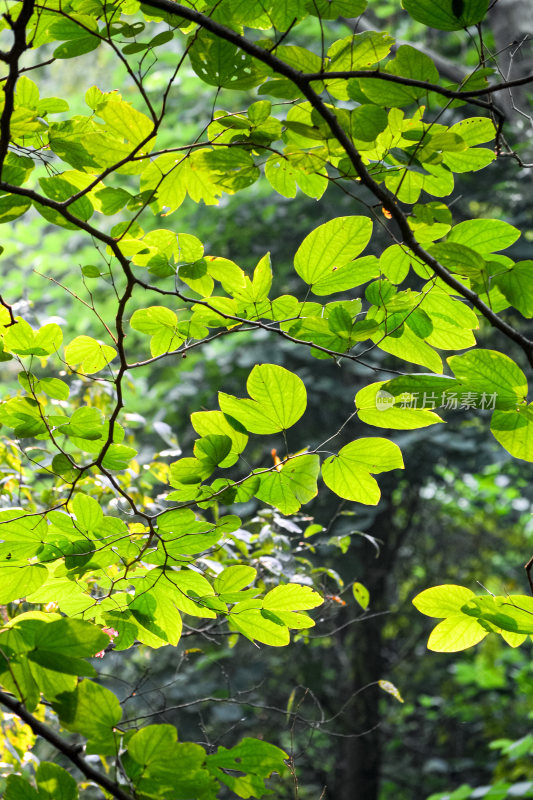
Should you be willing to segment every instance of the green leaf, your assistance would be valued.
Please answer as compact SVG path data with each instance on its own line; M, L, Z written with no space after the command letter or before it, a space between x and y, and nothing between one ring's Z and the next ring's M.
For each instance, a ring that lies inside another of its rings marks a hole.
M453 227L446 241L462 244L482 255L487 255L510 247L520 236L520 231L516 228L502 220L492 219L475 219L462 222Z
M363 13L367 6L367 0L307 0L306 5L306 9L308 13L321 19L336 19L342 16L349 18L353 18L357 17Z
M193 167L200 171L204 171L211 181L220 186L226 191L232 193L237 190L245 188L257 180L260 174L258 169L255 165L253 159L248 151L240 148L233 148L229 150L216 149L212 150L199 150L194 154Z
M109 638L97 627L85 621L65 617L39 626L35 630L35 643L38 649L42 649L52 653L67 655L76 658L85 658L92 657L109 643Z
M320 468L319 457L315 455L300 455L292 458L278 468L266 473L258 473L261 481L259 487L255 492L255 496L278 509L284 514L295 514L303 504L308 502L317 495L317 480Z
M390 245L382 254L379 260L379 267L387 279L394 284L399 284L403 282L408 275L413 257L407 250L399 245Z
M259 302L267 298L272 284L272 272L270 258L270 253L267 254L261 258L254 270L252 284L252 298L253 302Z
M13 195L4 195L0 197L0 224L11 222L24 214L32 205L32 201L24 197Z
M60 695L51 705L59 716L62 724L67 730L80 733L89 740L88 752L114 755L116 751L116 746L113 734L113 727L122 719L122 710L118 699L109 689L86 679L80 682L74 691Z
M137 594L134 600L129 604L129 608L138 624L151 634L161 640L161 644L168 643L175 646L181 637L182 627L182 621L181 616L168 596L158 583L149 590ZM137 636L152 647L159 645L152 638L144 639L141 632Z
M378 484L371 475L403 467L403 461L399 447L392 442L381 438L363 438L354 441L342 448L336 456L332 456L325 460L322 466L322 474L324 481L329 488L339 496L345 499L370 505L377 505L381 495Z
M406 361L424 366L438 373L442 372L443 367L441 358L429 344L419 338L408 326L404 326L400 336L396 337L388 336L384 338L382 333L377 334L370 336L380 349Z
M370 597L368 589L360 582L354 582L352 589L353 595L358 604L360 605L363 610L366 610L369 604Z
M232 792L243 798L252 797L260 798L265 796L269 791L264 781L275 772L283 777L287 772L286 761L288 757L284 751L262 740L245 738L230 750L220 746L216 753L207 756L206 763L207 767L217 780L227 785ZM238 777L238 773L245 773L243 777Z
M52 699L64 691L72 691L76 685L78 677L83 676L96 677L96 670L84 659L71 657L62 652L56 652L38 648L26 654L29 660L32 673L42 692ZM72 676L74 680L69 680L66 676ZM51 675L51 673L60 673L60 675ZM87 601L85 601L84 611L87 605Z
M46 580L48 576L48 571L46 567L40 564L12 566L7 566L4 564L1 569L2 575L2 580L0 586L0 604L6 604L18 599L24 598L28 595L37 590Z
M474 278L478 277L485 266L485 260L477 251L456 242L449 241L432 245L428 250L440 263L448 269L465 276Z
M175 487L186 486L194 486L200 483L212 473L213 469L212 465L206 461L201 461L195 458L183 458L171 464L170 469L170 485Z
M143 141L148 139L154 132L154 123L150 118L138 111L130 104L122 100L117 100L111 95L112 98L103 103L98 105L96 112L106 123L108 128L121 137L125 137L132 146L137 146Z
M394 38L387 33L372 31L364 31L334 42L329 49L327 55L330 60L330 69L335 71L364 69L372 66L387 56L394 42Z
M375 256L365 256L351 261L336 269L329 271L313 284L312 290L315 295L322 296L351 289L379 276L379 262Z
M496 130L493 121L487 117L470 117L457 123L450 128L448 132L458 134L470 147L491 141L495 138Z
M247 391L252 399L241 399L219 392L219 404L223 413L234 418L250 432L260 434L269 434L288 429L298 421L306 409L307 399L305 386L299 377L282 367L271 364L263 364L254 366L247 380Z
M85 374L92 374L97 372L104 368L108 363L114 359L117 354L116 350L112 347L104 344L88 336L83 335L77 337L73 340L65 348L65 360L69 366L79 366L80 371Z
M257 573L256 569L247 565L235 565L226 568L217 576L214 582L214 588L220 594L231 592L239 592L255 580Z
M208 266L206 260L202 258L192 264L185 264L179 267L179 278L185 283L194 291L202 296L208 296L212 293L214 285L214 281L208 273Z
M146 726L146 727L134 733L128 744L128 753L131 757L145 768L149 769L152 765L166 760L175 756L175 745L177 742L177 734L176 729L173 725L165 724L155 724Z
M91 198L95 209L101 213L108 215L114 215L124 207L131 199L130 193L125 190L120 188L105 187L95 191ZM83 273L89 277L95 277L95 275L90 275L86 272ZM98 273L101 271L96 268Z
M166 307L154 306L149 308L136 310L130 320L131 327L141 332L151 336L150 349L152 356L157 356L175 349L184 341L184 337L178 333L178 319L175 313Z
M500 629L520 635L533 633L533 603L531 597L514 595L505 597L484 596L471 598L468 604L462 609L463 613L476 618L482 623L487 622Z
M46 356L57 352L62 342L63 335L61 329L57 324L53 323L44 326L35 332L28 323L22 319L18 318L17 323L8 328L4 336L4 348L20 355L31 355Z
M76 409L67 424L61 426L61 431L67 435L75 438L91 440L97 440L101 439L105 432L102 413L98 408L83 406Z
M491 432L499 443L513 456L529 462L533 461L533 406L526 406L507 411L495 409L491 419Z
M159 581L157 585L158 592L162 592L168 596L176 608L185 613L202 618L215 618L217 614L206 605L215 597L214 589L206 578L190 569L183 569L176 571L164 570L163 574L159 571L153 569L148 577L146 585L154 585ZM224 606L218 610L226 610Z
M78 800L78 788L76 780L64 769L58 765L47 761L41 761L36 772L36 780L39 792L39 797L45 800Z
M488 0L402 0L403 7L415 20L431 27L447 31L454 31L478 23L484 18L488 8Z
M307 236L299 247L294 259L294 266L296 271L304 281L312 286L341 267L354 259L368 244L372 231L372 221L366 217L351 216L353 217L338 217L318 227Z
M50 178L41 178L39 182L45 195L54 201L61 202L68 200L81 189L90 183L89 177L73 172L66 172ZM88 197L84 196L79 198L69 206L69 211L77 217L86 222L92 216L94 209ZM75 223L66 220L60 212L43 205L36 204L36 208L45 219L58 225L72 229L76 228Z
M114 470L123 470L127 469L132 459L137 455L137 451L133 448L125 445L117 444L111 444L107 450L103 459L102 466L107 469Z
M100 45L100 40L93 36L87 36L82 38L78 38L74 40L65 42L58 46L53 52L53 57L59 59L67 59L76 57L95 50Z
M72 505L76 518L76 527L87 533L93 532L103 521L104 516L101 508L98 502L93 498L78 492L73 498Z
M391 74L432 83L438 83L439 79L438 72L431 58L422 52L409 45L402 45L398 48L395 58L386 64L385 71ZM427 89L410 86L403 86L399 83L371 78L361 82L360 86L363 93L373 102L392 107L398 107L409 105L427 93Z
M317 607L323 603L323 598L316 592L309 587L295 583L291 583L277 586L266 594L263 600L263 608L274 612L283 611L295 611L308 610Z
M130 746L124 757L125 770L130 780L135 786L135 792L140 796L151 796L185 798L196 796L199 800L211 800L216 792L217 785L204 766L207 757L204 748L189 742L178 743L175 726L158 724L147 726L134 734L129 741Z
M370 385L360 390L355 397L355 404L358 411L358 417L364 423L378 427L402 430L408 430L420 428L442 422L442 418L432 411L424 409L422 400L419 408L415 402L411 408L411 404L395 396L385 388L385 382L381 381Z
M212 435L222 435L230 438L231 442L231 448L228 454L224 460L220 462L219 467L228 467L233 465L237 461L240 454L245 448L248 441L248 438L242 425L230 417L226 417L221 411L208 411L206 412L194 412L191 416L191 422L195 430L200 436L205 437Z
M519 261L511 269L495 277L494 282L512 306L516 308L524 317L529 318L533 317L533 261Z
M501 409L514 408L519 404L523 404L527 396L528 388L526 377L522 371L510 357L496 351L476 349L461 355L448 358L448 362L456 378L470 390L487 395L496 395L496 407Z
M438 652L457 652L468 648L480 642L488 635L488 631L479 624L475 619L469 618L462 614L449 617L443 620L434 628L429 637L427 645L428 649Z
M414 606L422 613L428 616L433 617L442 618L459 614L462 607L471 599L476 596L472 591L464 587L456 585L443 585L427 589L417 595L412 601Z
M289 629L279 620L275 621L262 614L261 601L244 601L235 606L229 616L228 621L231 628L241 633L252 641L256 640L271 646L286 646L290 641Z
M229 453L232 445L232 442L229 436L223 435L211 434L196 441L194 447L194 454L197 459L206 463L209 468L213 469L225 460Z
M446 394L456 392L460 383L450 376L444 376L422 373L418 373L399 377L383 383L381 388L396 398L401 398L401 395L405 395L406 406L410 401L410 397L414 399L414 407L419 408L429 408L444 404Z
M267 120L271 113L272 105L269 100L261 100L251 104L248 108L247 115L253 125L259 125L266 120Z
M20 372L18 376L18 380L26 391L30 393L33 391L36 394L43 392L53 399L66 400L69 398L70 392L68 385L58 378L44 378L38 379L30 373L24 373Z
M502 630L501 635L504 640L507 644L513 648L517 647L524 643L527 638L527 634L519 634Z
M244 55L235 45L205 30L195 33L189 44L189 54L191 66L196 74L206 83L210 85L232 89L248 89L256 86L264 80L261 65L248 55Z
M4 800L41 800L41 797L33 787L25 780L21 776L10 774L7 778Z

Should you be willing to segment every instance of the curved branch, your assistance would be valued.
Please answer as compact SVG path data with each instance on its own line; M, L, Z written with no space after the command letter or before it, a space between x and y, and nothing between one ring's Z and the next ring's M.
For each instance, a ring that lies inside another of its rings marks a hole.
M2 54L2 60L9 65L8 75L3 88L4 94L4 105L0 119L0 175L8 151L10 136L11 117L13 113L15 89L20 70L19 65L20 58L28 46L26 40L26 28L33 13L35 0L23 0L22 7L16 20L14 22L9 13L3 15L13 32L13 44L11 50L7 53Z
M441 75L458 84L462 83L468 75L467 71L438 53L424 45L424 53L429 56L434 63ZM364 32L374 32L383 33L384 31L378 28L363 16L351 20L343 17L339 18L353 31L355 27L355 33ZM395 43L391 48L392 53L396 53L399 47L406 44L412 47L412 42L396 39Z
M454 291L466 299L497 329L522 348L531 366L533 366L533 342L503 320L474 292L463 284L422 247L410 227L405 213L398 207L395 196L386 188L377 183L372 177L367 169L359 152L333 112L312 88L306 75L287 64L269 51L245 38L235 31L195 10L169 0L144 0L143 5L168 13L178 15L198 24L215 35L235 45L248 54L271 67L275 71L292 81L329 126L330 130L344 148L361 182L379 201L398 225L403 237L403 241L410 250Z
M69 744L61 737L44 723L32 715L23 704L10 695L0 690L0 704L4 706L17 716L30 727L34 734L42 737L67 758L73 765L77 767L84 776L111 794L117 800L134 800L133 796L112 780L92 767L79 753L78 747Z
M193 9L168 0L144 0L143 5L168 13L181 16L197 24L266 64L278 73L292 81L329 126L330 130L344 148L362 184L370 190L399 226L405 245L425 264L452 289L467 300L497 329L522 348L529 362L533 367L533 342L499 317L477 294L463 284L422 247L410 227L405 213L400 209L392 192L375 181L367 169L359 152L339 122L335 114L311 87L308 75L293 68L271 52L250 41L235 31ZM77 218L69 212L65 202L61 203L44 198L34 191L0 182L0 189L32 199L57 210L67 219L109 246L121 264L128 281L134 280L128 260L123 257L116 240ZM440 89L428 83L431 88ZM368 77L368 72L363 73Z
M452 90L430 82L406 77L376 69L372 70L327 71L311 73L300 73L301 77L309 81L316 80L362 78L372 78L400 84L406 86L411 86L423 89L429 92L437 93L449 98L473 102L475 98L501 91L533 82L533 74L512 80L506 81L475 90ZM492 108L488 102L481 101L477 104Z

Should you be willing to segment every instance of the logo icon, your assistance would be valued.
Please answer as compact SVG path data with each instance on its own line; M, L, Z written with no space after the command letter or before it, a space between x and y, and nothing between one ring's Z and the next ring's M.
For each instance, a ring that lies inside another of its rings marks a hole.
M379 389L376 395L376 407L378 411L385 411L394 406L395 398L392 394L385 390Z

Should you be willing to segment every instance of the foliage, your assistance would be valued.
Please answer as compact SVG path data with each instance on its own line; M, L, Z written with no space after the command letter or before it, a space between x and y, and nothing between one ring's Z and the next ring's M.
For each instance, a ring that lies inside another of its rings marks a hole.
M198 743L178 741L173 725L136 726L124 719L119 698L100 682L91 659L140 647L176 646L193 621L275 648L289 644L291 629L304 641L315 621L307 612L324 603L306 565L289 582L272 585L249 562L248 538L236 513L258 502L291 516L328 489L341 500L372 506L380 501L382 475L405 467L400 448L390 437L356 435L354 419L385 431L406 431L442 424L437 408L491 411L490 429L497 442L516 458L533 462L533 419L526 376L512 357L477 344L489 326L520 349L520 359L533 365L533 343L513 323L515 313L533 316L532 262L501 255L521 236L519 230L502 219L455 219L447 202L458 176L488 168L508 147L502 133L503 118L491 98L511 84L494 82L491 68L474 69L461 85L450 85L427 54L378 30L340 35L340 17L356 17L366 9L363 0L243 4L233 0L195 5L156 0L103 3L98 0L13 1L0 23L6 43L0 57L6 68L0 117L0 222L41 218L46 232L56 227L84 237L94 250L81 269L83 296L70 289L84 313L81 331L43 314L17 313L15 298L0 298L1 357L12 383L0 406L3 427L0 601L6 613L0 635L0 702L61 753L81 784L62 767L42 760L35 774L9 774L4 797L76 798L87 780L115 798L212 798L227 790L242 798L264 796L271 774L285 774L287 754L273 744L250 738L210 753ZM342 187L364 213L334 216L307 233L294 250L293 293L278 294L270 254L265 252L248 271L166 218L188 203L221 205L238 192L251 192L260 180L288 201L301 193L319 201L332 184ZM174 431L159 426L171 447L162 453L136 433L132 397L137 373L156 376L162 361L175 365L227 340L237 352L254 335L307 352L318 361L311 383L280 364L274 346L270 363L254 363L237 395L220 390L215 409L198 404L189 418L197 436L183 458ZM447 652L465 649L494 632L515 648L533 634L531 597L476 596L466 587L446 585L423 590L413 601L421 613L444 619L430 636L429 648ZM316 378L325 361L385 373L358 391L342 425L310 443L304 418ZM43 96L47 69L109 47L131 102L111 86L85 86L84 101ZM169 108L185 71L194 72L196 85L213 88L215 110L185 142L175 140ZM404 2L405 11L418 23L453 33L483 20L488 6L480 0ZM155 102L147 88L157 65L165 77ZM352 591L364 613L372 595L357 581ZM99 770L57 726L84 739L83 751L103 764ZM397 687L383 679L381 688L402 702ZM356 436L341 447L330 443L344 432ZM476 105L476 117L461 116L466 104ZM406 362L429 371L403 374ZM25 67L25 51L35 51L35 61Z

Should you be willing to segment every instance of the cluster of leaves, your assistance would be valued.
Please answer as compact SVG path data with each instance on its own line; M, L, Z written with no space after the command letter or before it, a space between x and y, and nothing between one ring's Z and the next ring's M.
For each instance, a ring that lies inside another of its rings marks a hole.
M451 585L444 585L425 590L413 599L413 603L420 612L431 617L443 618L432 632L428 642L428 649L441 652L452 652L462 650L478 643L491 632L499 633L506 642L513 647L520 646L533 631L533 599L528 596L497 597L493 596L477 596L470 590L464 587Z
M0 513L1 604L11 606L0 636L2 703L58 748L89 779L115 797L215 798L221 782L242 798L263 796L268 775L283 772L283 751L252 739L208 755L198 744L177 742L176 731L166 724L133 730L124 725L118 697L97 682L89 659L106 647L112 630L115 650L178 644L183 616L218 621L253 641L275 646L289 644L289 630L304 631L315 623L306 612L323 602L317 591L296 581L267 590L253 567L238 559L240 521L232 506L256 499L289 516L317 496L319 479L342 500L372 505L381 499L375 475L404 467L401 452L389 437L358 437L333 453L326 447L337 431L318 444L289 447L287 434L305 415L308 391L299 376L275 363L256 364L248 375L245 398L219 392L217 409L193 412L194 454L169 463L153 458L143 465L151 478L143 482L139 455L127 423L127 375L164 359L175 360L220 338L254 331L307 348L315 358L360 363L375 349L430 370L369 384L354 396L355 410L346 417L386 430L409 430L443 422L434 410L445 396L493 398L491 431L513 456L533 462L532 416L524 372L505 354L476 347L475 333L484 320L520 346L533 364L533 344L499 315L510 308L533 317L532 263L500 254L519 238L519 230L499 219L455 221L446 203L458 175L487 168L503 145L488 102L492 70L477 70L459 87L442 79L429 56L377 30L336 38L338 17L362 14L364 1L178 4L164 0L101 2L97 0L22 0L0 22L9 46L0 55L8 68L0 109L0 223L37 214L48 224L82 233L95 243L95 262L81 267L86 282L108 280L116 296L116 316L109 322L88 302L97 328L63 343L63 329L55 320L33 325L4 300L0 309L1 359L17 374L18 386L0 403L0 422L6 430L4 508ZM308 233L293 256L299 292L274 296L271 258L264 254L250 275L234 261L208 253L195 235L151 226L151 215L167 217L187 200L212 205L262 179L289 200L299 191L319 200L332 181L351 193L362 187L373 196L364 214L333 218ZM429 642L434 649L461 649L496 631L515 646L533 631L525 598L475 598L462 588L428 590L415 601L422 612L447 617ZM22 57L29 48L60 62L108 46L136 92L133 105L111 87L86 89L84 114L60 98L42 98L37 83L23 73ZM246 111L217 109L192 143L169 146L167 104L184 64L206 85L238 94ZM446 31L481 22L488 6L484 0L406 2L405 9L415 20ZM31 788L24 776L9 776L5 797L76 797L71 777L61 768L42 762ZM105 757L116 766L116 782L96 770L34 715L42 695L64 729L85 736L85 752ZM145 91L145 82L163 44L174 61L157 109ZM250 468L245 448L253 435L282 438L284 455ZM307 19L322 32L316 52L297 44L297 25ZM443 124L443 111L470 101L487 114ZM454 376L445 375L441 353L471 349L447 359ZM365 587L357 584L358 600L366 607ZM72 394L73 381L80 381L84 393ZM252 90L271 99L249 99Z

